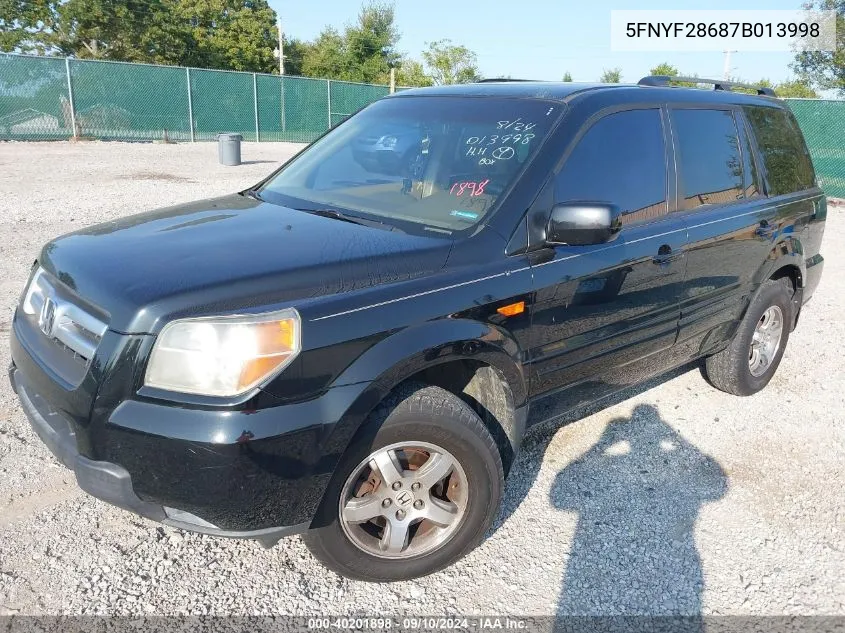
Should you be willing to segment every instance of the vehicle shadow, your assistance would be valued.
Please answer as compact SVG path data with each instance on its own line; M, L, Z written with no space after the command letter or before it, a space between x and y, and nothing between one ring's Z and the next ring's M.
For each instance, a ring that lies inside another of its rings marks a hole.
M653 405L638 405L629 416L610 420L598 442L557 474L550 490L550 503L554 508L578 513L578 523L571 543L560 545L569 551L557 608L557 630L567 630L574 621L561 616L605 616L666 615L685 616L684 622L674 622L686 631L700 630L701 597L704 586L702 569L694 538L694 526L702 504L722 498L728 487L727 476L717 462L697 449L670 427ZM499 526L514 512L534 481L549 442L560 425L588 414L575 411L553 425L545 424L530 434L523 458L518 460L512 473L515 486L509 486ZM645 618L610 618L593 622L605 630L646 630L654 623ZM695 368L691 365L654 380L652 385ZM630 390L612 398L619 402L634 395ZM636 390L649 389L649 382Z

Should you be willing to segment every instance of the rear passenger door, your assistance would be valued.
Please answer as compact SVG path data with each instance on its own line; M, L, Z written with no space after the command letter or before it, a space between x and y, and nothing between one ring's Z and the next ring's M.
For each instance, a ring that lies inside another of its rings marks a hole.
M756 288L756 276L772 247L772 240L779 227L777 212L762 190L762 179L741 110L733 106L688 107L678 106L669 108L676 154L679 214L686 220L689 239L686 273L680 318L678 344L686 346L694 353L711 351L731 335L736 321L742 315L749 296Z
M659 107L653 106L607 113L589 124L575 143L554 181L554 204L581 201L612 203L621 209L623 229L611 243L586 246L555 245L552 259L531 267L537 292L532 325L533 346L531 352L532 392L537 395L591 381L597 392L604 389L608 373L645 356L668 349L675 342L684 274L683 249L687 238L684 221L669 212L669 202L674 196L668 123Z

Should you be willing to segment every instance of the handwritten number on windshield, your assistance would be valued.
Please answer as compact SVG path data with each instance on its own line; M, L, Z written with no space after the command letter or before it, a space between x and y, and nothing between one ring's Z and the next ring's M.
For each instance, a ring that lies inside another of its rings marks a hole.
M472 136L466 139L466 145L474 146L483 145L493 145L510 143L515 145L520 144L527 145L535 136L535 134L529 133L525 134L518 133L514 134L497 135L497 134L481 136Z
M531 130L536 126L536 123L530 122L523 122L519 116L513 121L506 120L498 121L496 130L506 129L517 132Z
M461 182L457 182L453 184L449 193L460 197L468 190L470 197L483 195L485 186L489 183L489 179L478 182L471 181Z

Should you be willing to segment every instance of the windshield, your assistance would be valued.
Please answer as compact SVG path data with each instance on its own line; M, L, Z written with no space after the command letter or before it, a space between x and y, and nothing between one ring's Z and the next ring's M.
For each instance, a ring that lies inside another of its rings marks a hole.
M453 232L466 229L480 222L491 210L536 151L563 109L563 104L534 100L501 98L431 97L392 97L378 102L359 113L325 136L284 168L261 189L261 195L272 201L307 210L339 210L395 225L419 224L437 231Z

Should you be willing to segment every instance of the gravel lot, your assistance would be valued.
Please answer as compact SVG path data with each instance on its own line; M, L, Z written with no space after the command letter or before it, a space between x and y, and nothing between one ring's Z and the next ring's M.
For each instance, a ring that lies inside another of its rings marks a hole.
M296 536L267 551L255 543L214 539L162 527L84 495L30 429L4 375L0 381L0 614L444 614L812 614L845 615L845 402L841 365L845 336L845 234L840 209L831 209L823 251L827 270L792 339L778 373L766 391L744 400L711 389L695 369L680 371L613 400L607 408L545 424L531 432L509 481L505 508L486 542L458 565L420 581L379 586L347 581L319 567ZM215 144L0 143L0 366L8 366L8 334L12 312L38 248L49 238L90 224L173 203L230 192L253 183L299 149L291 144L244 144L245 166L228 168L217 165ZM538 407L539 415L552 415L553 401Z

